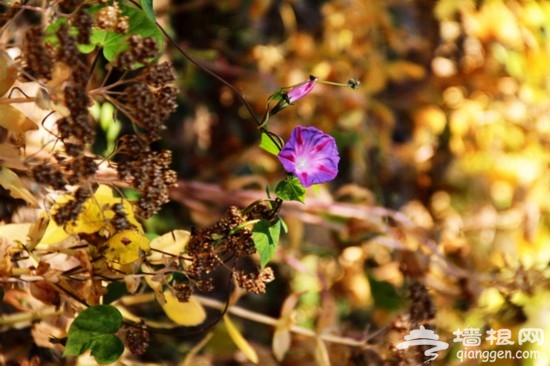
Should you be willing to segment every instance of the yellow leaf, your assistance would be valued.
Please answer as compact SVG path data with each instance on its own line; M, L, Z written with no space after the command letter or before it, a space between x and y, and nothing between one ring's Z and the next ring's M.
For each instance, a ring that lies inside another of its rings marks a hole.
M0 104L0 126L5 128L9 131L19 133L23 133L32 130L37 130L38 126L33 122L25 116L25 114L18 109L8 104Z
M141 250L145 251L149 251L149 239L142 234L134 230L124 230L113 235L107 242L108 247L104 255L109 262L116 262L122 265L124 265L132 263L139 259Z
M183 230L174 230L152 240L150 244L152 251L148 258L148 262L155 264L161 264L163 256L170 255L177 256L183 251L190 237L190 232Z
M65 229L68 233L73 234L85 233L90 234L98 232L105 227L114 216L114 212L110 208L110 207L115 199L110 188L105 189L106 186L100 186L92 197L86 200L82 206L82 210L76 220L68 223L65 225ZM57 203L63 204L64 199L60 199ZM72 199L70 195L67 198Z
M7 52L0 50L0 96L4 95L11 87L15 81L17 76L17 70L14 62Z
M31 226L28 232L28 239L26 242L26 246L27 250L32 251L36 246L42 239L46 231L50 221L45 212L42 212L38 219Z
M289 349L291 344L291 332L287 329L279 329L277 328L273 336L272 343L272 350L275 357L277 361L281 362Z
M235 344L245 355L251 362L257 364L259 360L256 352L248 342L242 335L237 328L230 319L228 315L224 315L224 323L229 335Z
M202 323L206 318L206 313L203 307L195 297L191 296L187 302L180 302L176 296L170 291L166 290L163 294L166 301L161 305L166 315L174 322L179 325L186 326L196 326Z
M23 184L19 178L16 173L9 169L4 167L0 168L0 184L4 189L9 190L12 197L22 199L33 206L38 206L37 202L35 198L27 189L23 187ZM0 114L1 117L1 111Z
M40 245L51 245L59 243L66 239L70 236L62 227L57 225L53 219L50 219L48 225L44 234L39 244Z
M88 199L84 202L82 210L76 221L70 222L65 225L65 230L70 234L75 234L84 233L89 234L96 233L108 227L110 232L115 232L109 222L116 214L112 209L113 204L123 203L123 211L126 215L128 222L134 226L138 232L143 233L142 227L135 217L131 203L128 200L117 197L115 197L111 188L105 185L100 185L92 197ZM68 199L72 199L72 195L67 195L66 198L59 199L55 204L63 205Z

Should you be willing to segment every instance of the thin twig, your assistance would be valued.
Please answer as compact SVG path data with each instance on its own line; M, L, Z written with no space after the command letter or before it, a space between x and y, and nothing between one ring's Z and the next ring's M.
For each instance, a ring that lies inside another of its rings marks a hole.
M353 347L368 348L370 347L364 340L357 340L350 338L323 333L319 334L310 329L296 325L292 325L289 329L292 333L299 334L308 337L315 338L319 338L324 341ZM228 307L227 312L233 315L259 323L275 327L280 323L278 319L257 313L239 306L232 305ZM216 300L200 296L194 296L202 305L219 310L224 310L225 304Z

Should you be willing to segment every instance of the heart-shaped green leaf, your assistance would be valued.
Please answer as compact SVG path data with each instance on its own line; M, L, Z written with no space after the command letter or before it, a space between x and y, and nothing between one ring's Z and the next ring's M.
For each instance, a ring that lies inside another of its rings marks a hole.
M289 176L288 178L282 181L276 186L275 190L277 197L283 200L290 201L298 201L304 204L306 190L302 185L296 176Z
M261 220L254 225L252 236L255 246L260 258L260 265L262 270L273 256L276 248L278 244L281 230L281 228L285 229L282 222L279 218L272 226L268 220Z
M108 364L117 360L124 350L124 344L118 337L114 335L120 328L122 324L122 316L118 310L114 307L109 305L97 305L89 308L81 312L73 322L69 329L64 356L78 356L90 349L91 353L99 364Z

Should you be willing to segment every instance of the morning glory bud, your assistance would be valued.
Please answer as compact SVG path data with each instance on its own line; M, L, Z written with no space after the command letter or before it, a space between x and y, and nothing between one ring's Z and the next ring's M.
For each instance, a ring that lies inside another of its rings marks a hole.
M277 113L281 110L285 108L289 105L302 98L309 94L313 89L317 83L318 79L317 77L310 75L309 79L303 82L292 88L287 92L281 94L281 99L275 107L271 110L270 114L273 115Z

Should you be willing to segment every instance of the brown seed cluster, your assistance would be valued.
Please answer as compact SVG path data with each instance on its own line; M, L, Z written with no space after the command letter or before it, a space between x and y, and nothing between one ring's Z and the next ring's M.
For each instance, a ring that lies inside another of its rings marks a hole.
M112 204L112 209L115 213L113 218L110 220L113 226L117 232L127 230L134 226L129 222L125 211L124 212L124 207L122 203L118 203L113 205Z
M265 293L266 289L266 283L270 282L274 279L274 275L272 269L268 267L263 270L262 272L258 271L249 272L239 271L235 271L233 275L239 287L250 293L260 294Z
M67 183L64 177L64 175L59 168L60 167L50 164L38 164L30 168L31 175L36 182L41 184L45 184L50 186L56 190L62 190Z
M173 159L170 150L164 150L160 152L152 151L149 146L145 144L141 138L135 135L126 135L119 142L119 155L121 158L117 168L118 174L121 179L133 185L142 195L137 203L138 209L138 214L142 217L146 218L150 217L157 212L163 204L167 203L169 199L168 192L169 188L176 184L176 173L168 167Z
M185 254L190 263L185 269L186 274L195 281L199 281L209 278L208 274L229 261L237 263L240 258L246 258L255 253L256 251L251 232L245 223L251 218L235 206L231 206L217 223L203 228L193 230L191 238L187 245ZM238 286L251 293L265 293L265 283L270 282L274 277L271 269L266 269L261 273L257 267L246 270L233 270L233 276Z
M409 292L410 305L408 311L395 318L391 325L391 329L399 334L398 339L402 339L409 334L411 330L417 329L422 325L427 329L431 329L430 321L435 317L435 307L426 287L419 281L413 280L410 285ZM399 361L395 360L397 364L402 364L398 362L405 362L412 359L416 362L425 362L424 350L426 350L422 347L414 347L405 351L396 349L394 345L390 345L390 349ZM409 363L402 363L405 365Z
M140 191L141 196L135 203L137 215L147 219L159 211L160 207L169 201L168 191L177 181L176 173L170 169L172 158L170 151L152 149L151 144L160 140L167 119L176 109L177 89L169 84L174 81L172 66L168 63L157 64L151 61L160 53L155 37L144 37L134 34L122 38L119 56L108 67L119 67L124 71L139 68L130 72L121 73L123 80L116 80L114 86L96 79L94 55L79 52L79 45L90 44L94 29L101 28L111 32L127 33L129 26L129 18L123 15L117 1L98 0L100 9L91 13L82 0L61 0L55 10L64 13L56 25L55 34L46 33L42 26L30 26L22 37L21 76L43 82L55 78L55 83L51 83L43 90L57 104L66 107L57 109L58 115L53 133L57 138L56 147L62 146L46 159L40 162L31 157L28 162L29 172L36 182L57 190L73 190L72 198L51 213L58 224L65 224L77 218L84 203L97 185L96 176L101 158L90 152L96 141L97 124L89 110L94 97L101 95L116 107L118 112L127 116L121 123L131 122L135 134L120 137L115 153L109 157L120 178ZM119 231L128 229L132 227L121 204L111 206L115 214L110 223ZM212 285L207 280L197 279L203 289ZM52 107L45 103L44 108Z
M59 225L63 225L71 221L75 221L78 217L82 209L84 203L91 195L90 190L82 187L80 187L73 193L73 197L68 202L63 205L58 207L55 211L52 216L55 222Z
M96 129L95 122L88 109L91 103L88 88L91 66L89 58L78 50L78 43L89 43L94 19L83 7L70 16L69 21L61 24L56 34L58 41L54 52L45 52L51 49L45 47L43 30L38 27L31 27L26 35L24 64L33 77L51 78L54 62L60 62L70 67L70 73L63 85L62 98L69 113L56 121L57 135L63 146L62 153L54 155L55 162L45 162L30 167L31 173L38 183L46 184L57 190L62 190L67 185L85 185L96 174L98 166L96 157L85 153L95 141ZM176 183L176 173L168 168L172 159L170 151L154 152L149 145L161 138L161 132L165 129L164 122L176 108L177 89L166 84L175 80L169 63L153 64L138 70L139 74L120 98L120 105L128 114L133 123L141 128L138 134L120 139L118 174L124 180L134 185L143 194L136 203L139 215L145 218L152 216L168 201L168 189ZM133 35L128 38L129 49L121 53L120 58L129 57L129 64L144 63L158 54L158 48L154 39ZM116 1L113 6L104 6L96 16L96 21L100 27L111 30L128 20L121 16ZM57 219L62 222L75 218L82 205L79 200L68 201L66 210L58 210ZM114 207L115 213L113 224L121 230L129 226L122 207ZM69 24L77 29L77 34L70 31Z
M173 290L176 297L180 302L184 302L188 301L190 297L194 292L194 291L193 287L186 283L180 282L174 282L172 285L172 290Z
M125 343L130 352L137 355L141 355L145 353L149 346L150 334L145 323L143 321L141 324L128 328L126 334Z
M91 40L90 39L92 31L92 27L94 23L91 15L82 8L75 15L73 23L77 27L78 33L76 39L78 43L83 44L90 44Z
M129 37L129 49L119 53L116 64L120 68L126 70L130 70L137 64L148 64L150 59L156 57L159 51L156 40L152 37L147 37L143 38L139 35L135 34Z
M37 79L43 79L50 80L52 77L52 71L54 62L52 53L52 49L44 40L44 30L39 26L31 26L25 33L22 46L22 58L24 75L24 79L28 76Z
M169 198L168 193L169 189L176 184L177 178L176 173L169 168L172 160L171 152L167 150L158 152L151 149L150 144L161 139L161 133L165 128L164 123L176 108L177 89L164 84L174 80L170 64L165 63L160 65L151 65L144 69L144 75L138 79L150 82L137 81L126 88L121 100L125 107L126 113L136 125L141 128L140 134L122 136L118 142L118 150L119 163L117 168L119 177L132 185L139 190L142 196L137 202L138 214L146 219L156 213Z
M121 16L121 11L118 6L118 2L114 1L112 6L110 5L104 7L99 10L96 17L98 27L110 31L114 31L118 33L125 34L129 31L129 16Z
M171 82L175 80L172 70L172 65L168 62L164 62L162 63L149 65L145 70L145 77L146 83L154 87L160 87Z

